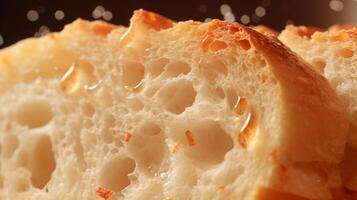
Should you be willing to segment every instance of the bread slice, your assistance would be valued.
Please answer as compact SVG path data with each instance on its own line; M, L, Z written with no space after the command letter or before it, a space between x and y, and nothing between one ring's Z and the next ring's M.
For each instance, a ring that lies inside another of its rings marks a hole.
M325 32L315 31L305 27L287 26L285 30L280 34L279 39L306 60L311 63L315 70L324 75L342 98L348 107L350 119L349 138L344 160L342 164L342 176L346 186L352 190L357 191L357 86L357 57L356 53L357 49L357 28L353 28L352 26L335 26ZM311 32L307 36L303 34L305 32Z
M0 105L0 113L1 169L1 199L175 199L204 199L279 200L306 199L327 200L333 198L333 191L341 187L337 172L338 164L342 158L348 130L347 114L342 102L326 80L276 40L236 23L216 20L206 23L190 21L175 23L156 14L142 10L134 12L129 29L100 22L75 21L59 33L53 33L38 39L28 39L0 52Z

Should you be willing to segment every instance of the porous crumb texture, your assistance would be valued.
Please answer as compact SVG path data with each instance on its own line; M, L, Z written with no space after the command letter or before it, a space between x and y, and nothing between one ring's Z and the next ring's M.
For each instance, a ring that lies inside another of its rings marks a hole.
M59 33L53 33L38 39L28 39L0 52L0 142L1 147L0 178L0 199L165 199L169 200L194 199L263 199L273 194L279 199L296 198L332 199L330 188L339 186L339 179L333 179L336 165L342 156L346 129L342 104L323 78L316 74L281 44L250 29L234 23L215 21L202 23L192 21L175 23L158 15L141 10L134 13L129 29L100 22L76 21ZM293 78L286 78L288 72L297 73ZM303 109L298 105L302 102L308 106ZM307 85L314 85L317 89L308 89ZM312 135L309 141L305 141L307 135ZM267 45L266 51L262 49L262 45ZM318 117L322 111L325 115ZM296 148L303 145L307 148Z
M311 63L315 70L324 75L342 98L347 107L350 118L350 128L348 142L345 152L345 156L342 165L342 176L347 187L350 189L357 191L357 164L356 160L357 152L357 89L356 85L357 77L357 28L354 26L342 26L336 25L324 32L318 29L310 27L301 27L289 26L280 34L279 39L308 62Z

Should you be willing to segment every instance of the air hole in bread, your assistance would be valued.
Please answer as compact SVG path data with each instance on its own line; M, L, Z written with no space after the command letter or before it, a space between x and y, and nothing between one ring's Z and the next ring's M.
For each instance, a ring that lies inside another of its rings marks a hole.
M30 138L24 150L26 151L25 154L27 155L26 160L25 166L31 173L31 181L34 187L41 189L47 184L50 179L53 172L56 166L54 155L52 148L52 144L50 139L48 135L41 134Z
M149 121L144 123L140 126L140 127L138 131L142 134L144 135L151 136L155 136L161 133L161 129L159 125L153 122Z
M165 138L161 131L161 127L153 121L149 120L141 123L138 127L131 132L130 139L125 142L128 152L131 156L137 163L139 168L149 173L150 174L154 174L158 169L164 157L166 145L165 147Z
M186 80L180 80L178 81L169 83L159 90L158 94L159 100L161 105L168 111L175 114L179 114L185 111L186 108L192 106L195 100L196 94L197 94L194 88L193 87L192 83Z
M118 157L113 158L105 163L101 169L99 175L99 185L110 190L115 192L119 192L123 190L125 188L130 185L130 181L128 177L128 174L132 173L134 170L136 165L134 160L130 158L126 157L116 156Z
M229 46L224 42L219 40L215 40L211 42L209 46L209 48L210 50L216 52L214 51L218 51L226 48Z
M228 71L223 61L218 58L206 58L202 60L201 60L199 64L199 69L202 74L205 78L205 79L211 83L215 83L216 79L221 75L226 76L228 72Z
M52 119L53 115L50 105L48 102L41 100L31 100L33 101L28 101L21 104L17 109L15 115L15 119L18 123L22 125L27 126L30 128L38 128L44 126Z
M194 162L199 165L210 165L217 164L223 161L226 154L229 150L233 148L233 141L231 137L225 132L217 122L211 121L201 121L193 124L184 131L186 132L181 134L185 134L185 140L186 145L184 145L185 150L185 154ZM190 143L187 137L191 137L192 142ZM188 130L192 135L186 134Z
M169 63L169 59L165 58L161 58L156 60L155 60L149 63L147 69L148 73L150 73L153 78L154 76L154 78L158 76L164 71L164 67Z
M251 44L250 44L249 40L245 39L243 40L239 40L237 43L245 50L249 50L251 48Z
M354 51L348 48L344 48L340 49L338 52L337 50L337 55L342 57L345 58L349 58L353 56L354 55Z
M124 87L129 88L134 88L138 86L141 82L144 77L145 71L145 69L143 65L137 62L133 62L127 61L128 62L124 62L122 68L122 79Z
M186 63L182 61L173 61L169 63L166 68L166 72L165 74L171 77L175 77L180 75L181 74L185 75L189 73L191 71L191 67Z
M14 135L10 133L3 133L2 136L3 136L1 139L1 154L3 158L8 159L13 155L14 151L18 148L19 142L18 138Z
M93 67L90 63L83 61L78 61L74 63L73 63L63 75L61 79L60 88L65 94L69 95L83 92L83 89L88 88L88 87L94 89L97 87L95 85L99 82L97 81L93 74Z

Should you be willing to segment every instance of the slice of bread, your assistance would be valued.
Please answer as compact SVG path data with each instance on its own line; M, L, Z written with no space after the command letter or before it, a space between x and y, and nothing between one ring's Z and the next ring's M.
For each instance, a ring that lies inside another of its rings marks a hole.
M334 198L334 191L341 187L338 172L338 164L342 158L348 130L348 122L346 110L342 102L325 79L278 41L236 23L216 20L206 23L190 21L175 23L156 14L141 10L134 12L129 29L99 22L76 21L59 33L53 33L38 39L28 39L0 52L0 119L1 163L0 199L169 199L173 200L192 199L288 200L303 199L327 200Z
M306 27L287 26L285 30L280 34L279 39L306 60L311 63L315 70L324 75L342 98L348 107L350 119L349 137L344 160L341 166L342 168L342 177L345 184L351 190L357 191L357 53L357 29L352 26L334 26L325 32L316 31ZM310 34L305 35L306 32Z

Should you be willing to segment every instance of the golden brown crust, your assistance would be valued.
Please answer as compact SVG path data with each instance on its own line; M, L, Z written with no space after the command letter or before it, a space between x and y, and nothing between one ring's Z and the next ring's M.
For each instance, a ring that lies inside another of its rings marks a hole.
M307 198L297 195L289 193L282 191L276 190L272 188L262 187L260 187L257 191L256 196L253 198L256 200L314 200L316 199ZM357 193L351 192L346 190L342 188L338 188L334 189L331 189L332 199L333 200L356 200L357 198Z
M105 21L97 21L89 22L85 20L83 20L79 18L72 23L70 25L65 27L71 31L75 31L92 32L98 35L102 36L106 36L112 31L119 27L119 26L104 22Z
M253 199L256 200L316 200L314 199L307 198L300 196L296 195L282 191L277 190L270 188L265 187L261 187L257 190L256 194Z
M155 13L143 10L144 9L140 9L135 11L132 19L130 20L133 22L138 23L142 23L146 25L149 28L155 29L157 31L168 28L172 27L174 23L173 21Z
M311 38L312 35L316 32L322 32L323 30L317 27L309 26L305 27L307 26L300 26L297 31L298 35L301 35L299 36L304 37Z
M255 26L253 29L260 33L269 37L276 37L274 38L278 37L279 33L279 32L269 27L262 25L257 25L259 26Z
M323 32L323 30L315 27L311 27L299 26L288 25L285 29L287 31L296 35L297 36L301 37L303 39L309 39L316 40L320 42L325 42L329 41L334 42L341 42L353 40L357 40L357 26L351 26L341 27L337 25L335 26L337 27L333 26L327 31Z
M309 39L317 32L321 32L324 30L317 27L311 26L299 26L289 25L284 29L289 29L290 31L294 31L297 35L303 38L305 38Z
M331 192L333 196L332 199L335 200L357 200L357 193L352 191L350 191L344 188L334 188L336 189L331 189Z

